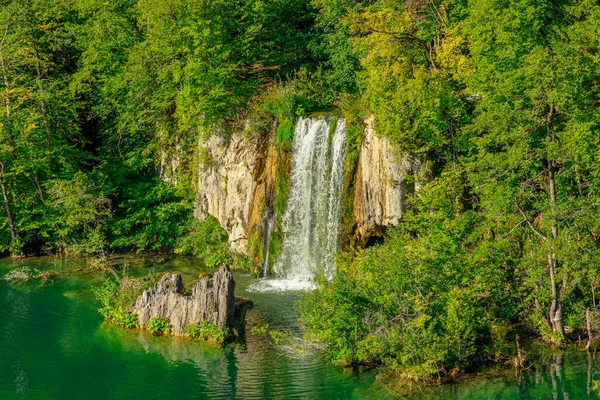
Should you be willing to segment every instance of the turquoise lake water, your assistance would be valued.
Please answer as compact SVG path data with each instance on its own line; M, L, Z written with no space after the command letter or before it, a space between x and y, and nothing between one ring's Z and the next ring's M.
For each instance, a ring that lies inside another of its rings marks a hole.
M11 282L0 280L0 399L344 399L378 399L395 398L377 382L377 375L382 371L373 370L363 373L348 372L332 366L317 352L303 356L274 347L263 335L247 335L246 342L221 348L179 337L156 337L145 331L121 329L105 322L97 311L98 305L90 289L104 281L109 273L105 271L90 272L83 268L83 260L68 260L55 279L47 282ZM600 398L594 389L595 381L600 385L600 357L582 352L551 355L518 380L508 377L480 379L428 391L423 395L414 394L410 398L453 399L577 399ZM298 316L295 305L300 295L291 293L256 293L245 291L255 280L245 273L235 272L236 294L251 298L256 306L248 313L247 321L252 327L268 324L273 328L288 329L299 333ZM129 274L138 276L169 271L181 272L187 287L204 269L200 261L181 257L122 256L112 260L119 268L126 264ZM26 265L42 269L52 268L49 257L22 260L0 259L0 276L15 267Z

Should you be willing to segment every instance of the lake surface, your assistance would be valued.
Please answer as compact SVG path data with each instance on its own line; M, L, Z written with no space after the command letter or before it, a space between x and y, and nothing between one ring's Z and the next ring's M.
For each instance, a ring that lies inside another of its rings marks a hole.
M52 282L8 282L0 279L0 399L263 399L385 399L394 397L376 382L377 371L356 374L333 367L316 352L303 356L274 347L263 335L247 334L245 345L237 344L221 348L180 337L156 337L145 331L122 329L106 323L97 311L98 305L90 289L102 283L110 272L82 270L84 260L69 260ZM577 399L600 398L593 388L595 380L600 383L600 358L583 353L550 356L519 380L507 377L480 379L431 391L416 397L440 399ZM299 333L295 303L301 295L290 293L256 293L245 290L257 281L245 273L235 272L236 294L251 298L256 306L248 313L247 322L254 327L268 324L273 328L290 329ZM174 271L182 273L187 288L204 268L200 261L181 257L158 257L122 256L112 260L119 266L127 265L128 274L136 276ZM15 267L24 265L41 269L52 269L49 257L22 260L0 259L0 276Z

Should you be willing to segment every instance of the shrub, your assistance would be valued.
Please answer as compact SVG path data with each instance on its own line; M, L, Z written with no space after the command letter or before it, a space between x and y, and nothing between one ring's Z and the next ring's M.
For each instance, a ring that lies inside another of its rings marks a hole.
M68 251L76 254L87 255L93 255L102 253L107 245L105 229L107 219L112 216L111 202L102 192L90 177L82 172L77 172L71 180L55 180L50 188L50 211L47 216L54 219L53 223L57 228L57 237L55 243L49 243L50 246L54 246L60 251Z
M227 330L221 330L214 324L207 321L203 321L199 324L190 324L185 330L185 334L186 334L194 338L199 339L204 341L208 340L212 340L219 344L223 344L231 333Z
M179 254L185 254L203 258L207 267L214 268L224 264L231 264L233 261L233 257L228 248L228 236L226 232L220 225L218 220L214 217L209 215L205 221L193 220L191 232L181 240L179 245L175 252Z
M148 322L147 327L153 334L158 336L164 334L168 333L170 330L170 322L168 318L164 317L154 317Z
M515 305L511 293L504 290L502 283L510 270L498 260L510 255L511 244L506 241L495 241L477 248L471 246L471 242L478 233L479 220L471 213L465 213L449 220L439 210L438 213L406 214L404 223L390 231L385 243L360 251L353 257L338 257L338 275L330 282L322 281L318 290L307 295L301 302L302 321L309 338L318 340L327 345L327 354L334 363L342 365L357 364L380 364L414 378L427 378L452 371L471 368L485 356L481 341L494 323L509 323L505 316L515 315ZM418 226L421 235L413 234Z
M296 113L300 100L296 86L293 82L285 84L277 84L270 87L267 91L263 93L257 104L256 112L263 114L274 116L282 126L293 124L293 120L295 119Z
M102 306L99 311L107 319L116 324L125 328L133 328L137 327L137 315L128 311L135 301L145 288L145 282L132 278L126 277L118 281L113 278L108 278L103 285L92 289L96 297L100 302Z
M139 182L131 183L124 189L117 213L110 221L111 242L109 247L116 248L133 248L140 252L145 250L162 251L171 251L179 246L180 242L191 230L193 219L193 206L177 188L164 182L153 180L148 181L140 180Z

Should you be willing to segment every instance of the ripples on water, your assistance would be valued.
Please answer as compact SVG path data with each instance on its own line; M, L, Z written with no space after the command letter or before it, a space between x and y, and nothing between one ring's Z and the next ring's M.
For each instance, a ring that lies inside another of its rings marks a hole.
M248 292L271 293L300 292L314 290L316 287L315 283L309 279L304 280L290 279L269 278L262 278L249 285L247 289Z
M332 367L316 353L303 357L286 353L272 347L263 336L252 335L248 330L245 343L221 348L178 337L155 337L144 331L122 329L102 321L90 288L103 282L108 275L103 272L71 272L81 265L74 261L53 282L0 282L0 399L146 399L164 398L185 399L257 399L268 398L291 399L319 398L323 399L380 398L385 394L373 386L375 375L356 376ZM237 294L251 298L256 305L247 316L249 326L261 326L267 324L274 329L291 329L299 334L298 313L294 305L301 295L296 293L269 293L248 291L248 286L257 281L248 274L236 272ZM190 286L203 269L199 262L183 258L159 259L122 258L122 263L127 263L130 274L141 276L154 272L157 276L168 270L182 273L186 286ZM30 259L20 262L32 267L44 268L47 259ZM16 261L0 260L0 276L16 265Z
M359 375L332 367L316 353L301 357L274 348L262 337L248 333L245 344L221 348L178 337L155 337L144 331L122 329L103 322L89 287L102 283L107 275L101 272L90 273L70 272L78 268L76 263L64 269L54 283L12 282L0 281L0 400L27 399L330 399L384 399L392 396L375 383L375 371ZM599 399L592 387L600 385L600 357L582 352L550 356L518 380L507 377L477 379L463 384L427 391L422 397L415 394L409 398L444 399ZM268 324L273 328L290 329L300 334L295 303L303 295L292 292L253 291L258 283L286 289L286 284L276 280L254 280L248 274L235 272L237 294L252 298L256 307L248 313L248 324L253 327ZM161 260L135 257L121 260L130 264L130 273L141 276L153 271L159 275L168 270L183 273L185 285L191 285L203 266L195 260L179 258ZM0 260L0 276L18 263L8 260ZM29 259L21 262L33 267L42 268L47 259Z

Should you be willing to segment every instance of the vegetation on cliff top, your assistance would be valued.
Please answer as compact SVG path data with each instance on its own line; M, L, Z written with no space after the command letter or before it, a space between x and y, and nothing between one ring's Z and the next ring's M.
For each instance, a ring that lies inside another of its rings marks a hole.
M305 0L251 1L117 1L109 3L93 0L69 2L9 0L0 3L0 67L3 110L0 114L0 184L5 218L0 229L0 250L22 255L41 251L95 254L111 249L171 251L188 248L189 236L203 229L193 223L194 184L198 166L196 151L198 140L217 126L237 120L266 88L290 81L305 81L319 63L318 50L312 50L315 8ZM178 164L176 176L168 169L172 161ZM299 83L297 91L308 93L311 88Z

